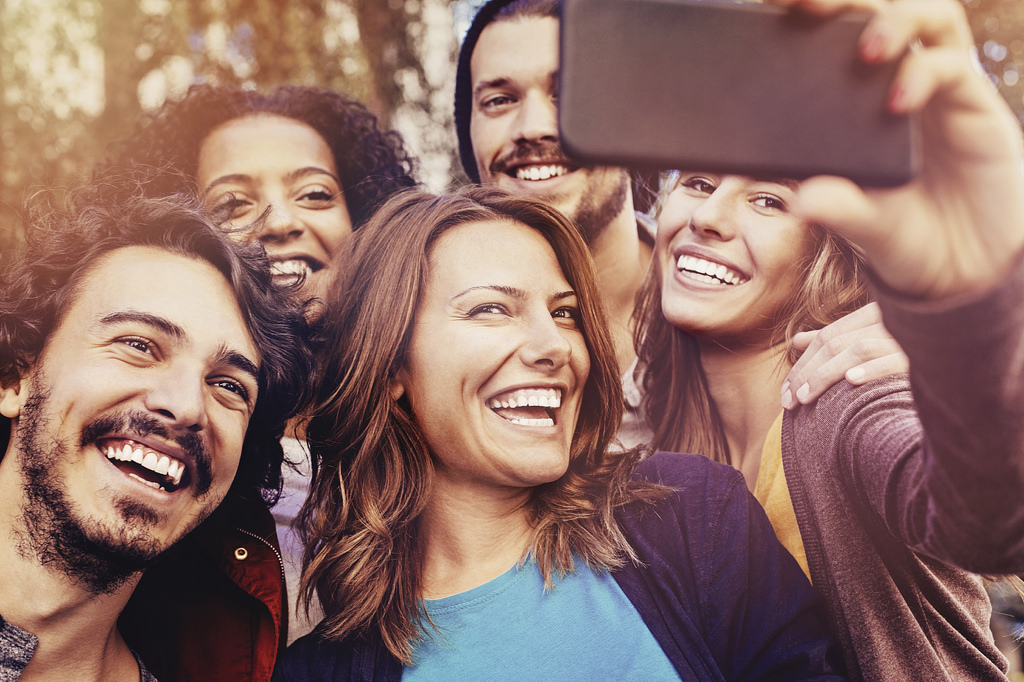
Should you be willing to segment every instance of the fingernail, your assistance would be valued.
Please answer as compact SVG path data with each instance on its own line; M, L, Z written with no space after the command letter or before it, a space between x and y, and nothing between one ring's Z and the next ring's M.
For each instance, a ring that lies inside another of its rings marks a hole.
M877 29L873 29L862 41L860 47L860 52L863 59L874 62L883 59L886 40L885 34Z
M794 407L793 400L792 392L787 388L785 388L782 393L781 399L782 405L785 409L790 409Z
M809 384L805 383L797 390L796 395L797 399L802 403L805 402L810 394L810 389Z
M907 92L906 88L901 85L896 85L891 90L888 101L888 108L893 113L904 113L906 109Z
M866 375L865 370L859 367L855 367L848 371L846 375L847 380L851 383L857 384L863 381Z

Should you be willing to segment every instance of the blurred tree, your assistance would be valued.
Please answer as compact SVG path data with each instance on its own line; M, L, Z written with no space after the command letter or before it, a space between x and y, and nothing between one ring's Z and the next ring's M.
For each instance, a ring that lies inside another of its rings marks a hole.
M1007 101L1017 114L1019 120L1024 124L1024 3L1019 0L963 0L971 23L981 63Z
M455 43L451 5L459 8L462 24L479 0L0 0L0 255L18 240L24 194L42 186L66 183L89 170L109 141L127 135L141 111L158 106L167 97L179 97L192 82L211 82L264 88L284 81L318 85L344 91L366 102L386 126L398 127L420 162L421 176L433 189L441 189L453 175L460 175L451 120ZM1024 3L1019 0L963 0L972 21L981 61L1018 115L1024 121Z
M15 244L19 233L23 196L34 187L65 184L88 171L110 141L127 135L144 109L157 107L166 97L179 97L191 83L207 82L263 88L287 82L317 85L343 91L367 103L387 127L400 125L412 151L433 169L434 185L443 185L456 161L450 131L450 70L456 44L444 0L0 0L0 254ZM429 75L424 67L440 60L444 67Z

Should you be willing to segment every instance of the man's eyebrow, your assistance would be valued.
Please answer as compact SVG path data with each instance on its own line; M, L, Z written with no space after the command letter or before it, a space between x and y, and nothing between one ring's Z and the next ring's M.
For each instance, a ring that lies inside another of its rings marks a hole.
M259 368L251 360L241 353L222 347L219 352L217 358L218 363L230 366L251 375L254 381L259 382Z
M139 311L126 310L111 313L101 318L99 323L108 326L124 323L134 323L143 324L158 330L177 341L187 339L187 334L184 329L163 317ZM255 381L259 381L260 372L256 364L242 353L234 351L222 346L219 350L216 358L218 363L230 366L251 375Z
M509 77L503 76L487 80L481 81L474 86L473 91L474 100L480 93L488 89L501 88L512 82Z
M162 317L148 313L138 311L127 310L110 313L100 319L100 323L107 326L129 322L140 323L152 327L177 340L185 339L187 335L184 330L179 326Z

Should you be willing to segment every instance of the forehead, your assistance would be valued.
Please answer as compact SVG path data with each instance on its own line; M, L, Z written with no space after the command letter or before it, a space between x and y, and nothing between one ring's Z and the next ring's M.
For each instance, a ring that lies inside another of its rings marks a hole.
M198 185L203 186L223 173L248 173L272 163L296 167L315 166L336 174L334 159L328 144L316 130L301 121L278 115L256 114L231 120L213 129L200 144L197 174Z
M482 81L490 81L501 78L525 82L536 80L545 80L558 71L559 21L552 17L518 17L493 22L482 31L473 52L470 63L471 78L474 87Z
M188 344L214 353L227 348L244 354L255 362L259 357L232 289L225 276L208 262L154 247L130 246L115 250L98 259L84 274L71 303L54 335L71 335L77 339L98 329L104 320L118 313L138 313L167 321L184 331Z
M565 290L570 289L552 247L541 233L525 224L511 220L490 220L464 223L448 230L437 240L429 255L428 288L439 294L442 288L449 294L476 286L513 286L524 289L532 288Z

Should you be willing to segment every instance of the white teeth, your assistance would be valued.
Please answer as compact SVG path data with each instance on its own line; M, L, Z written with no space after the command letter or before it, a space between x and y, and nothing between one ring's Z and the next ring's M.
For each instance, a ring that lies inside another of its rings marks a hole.
M116 448L108 445L104 452L108 459L135 463L162 476L167 476L175 488L179 485L185 470L185 465L177 459L151 451L146 452L140 447L133 448L131 444L126 443L123 448ZM145 480L133 473L127 474L155 488L164 489L160 484Z
M133 473L128 473L129 477L133 478L155 489L163 489L158 483L144 479L137 475Z
M516 169L516 178L522 180L530 180L535 181L540 180L544 180L564 175L568 170L565 166L557 164L549 164L545 165L521 166Z
M520 389L504 395L500 398L493 398L487 402L490 409L525 407L530 406L538 406L556 408L560 407L561 401L561 389Z
M180 483L184 469L184 465L176 460L170 460L168 475L176 488Z
M271 270L274 275L286 276L309 275L311 271L309 264L305 261L295 259L295 260L274 261L271 265Z
M706 275L705 281L721 283L728 285L737 285L747 282L745 278L723 265L685 254L678 257L676 265L677 269L691 274Z
M511 424L530 426L554 426L554 420L550 418L529 419L525 418L512 418L508 420Z

